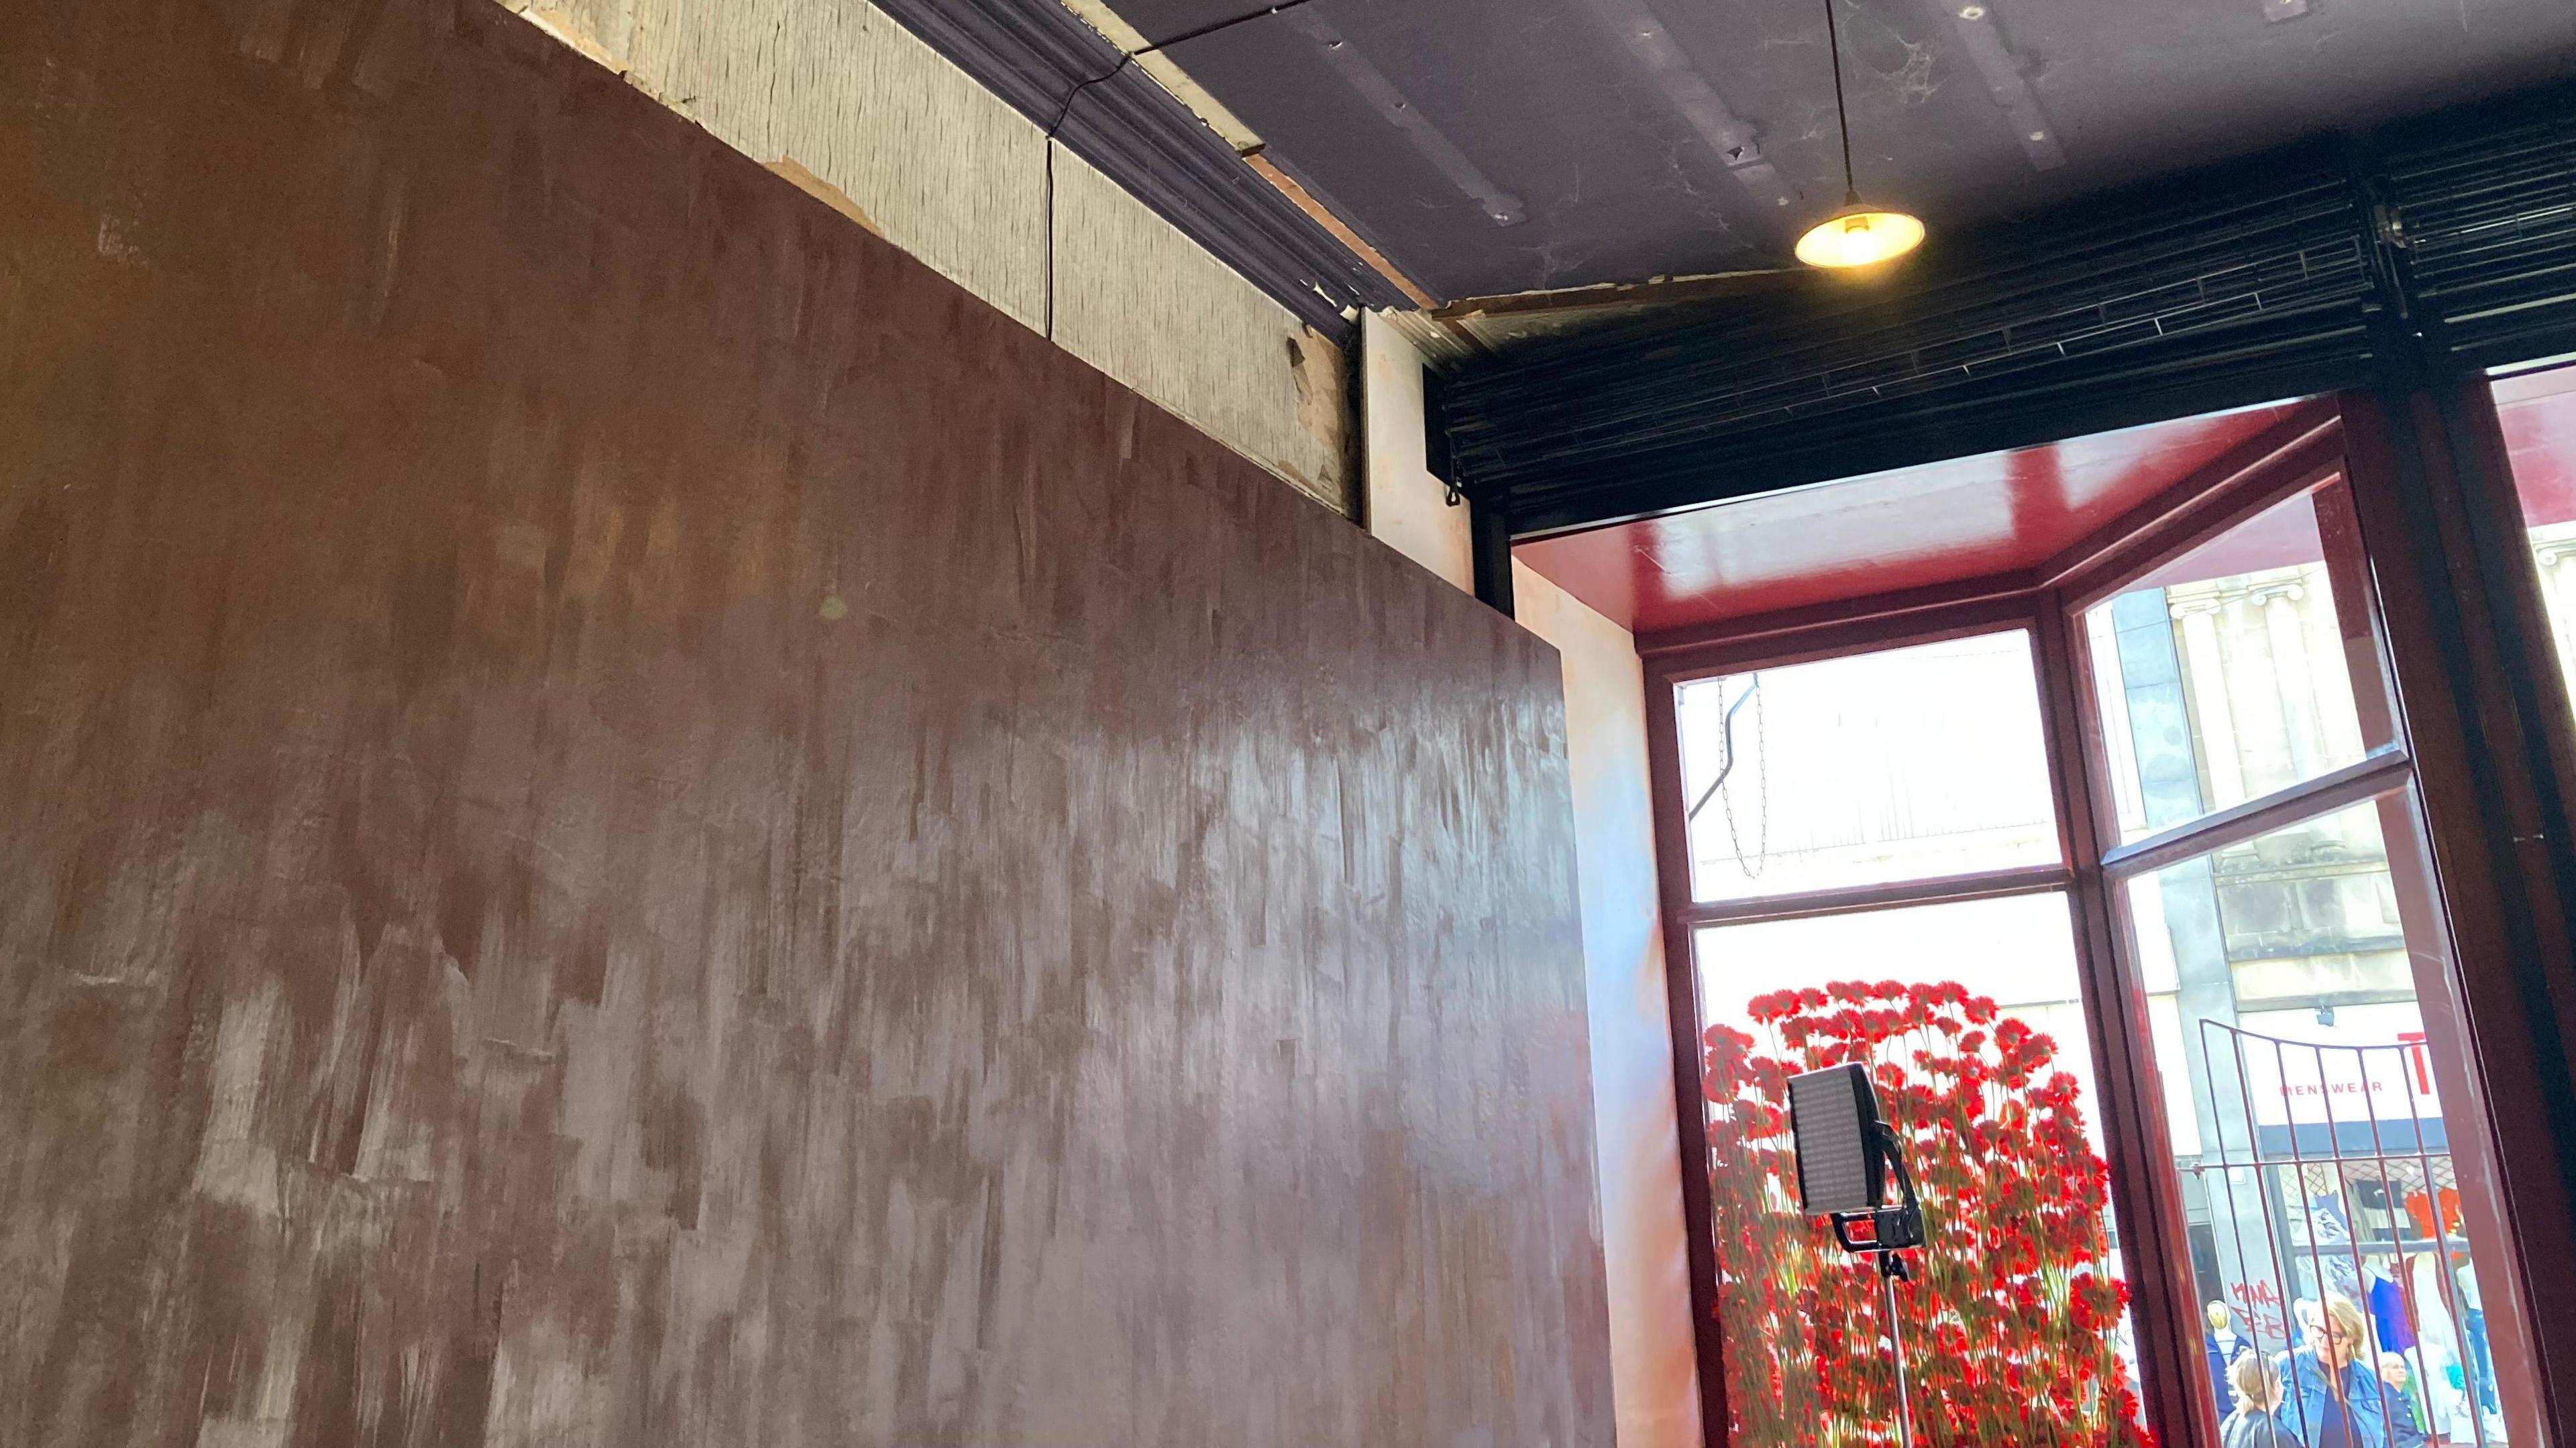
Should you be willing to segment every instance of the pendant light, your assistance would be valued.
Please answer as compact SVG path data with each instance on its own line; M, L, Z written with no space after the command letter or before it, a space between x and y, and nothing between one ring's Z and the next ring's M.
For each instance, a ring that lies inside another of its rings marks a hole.
M1851 140L1832 0L1824 0L1846 182L1845 205L1801 235L1794 250L1798 261L1819 268L1852 269L1888 261L1914 250L1925 237L1924 223L1910 214L1865 204L1857 193L1853 170Z

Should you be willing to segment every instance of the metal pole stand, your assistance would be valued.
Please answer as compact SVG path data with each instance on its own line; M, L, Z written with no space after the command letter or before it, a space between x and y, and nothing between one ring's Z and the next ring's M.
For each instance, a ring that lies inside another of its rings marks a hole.
M1906 1387L1906 1336L1896 1317L1896 1280L1912 1277L1898 1251L1924 1245L1924 1216L1921 1202L1914 1194L1914 1173L1906 1169L1906 1157L1894 1130L1880 1122L1877 1139L1889 1165L1896 1168L1896 1205L1834 1214L1834 1236L1845 1251L1878 1257L1878 1296L1888 1308L1888 1366L1896 1369L1896 1441L1900 1448L1914 1448L1914 1395Z
M1914 1437L1895 1282L1911 1276L1898 1252L1925 1244L1926 1236L1916 1187L1903 1158L1900 1139L1889 1126L1873 1122L1881 1153L1897 1178L1899 1205L1829 1214L1837 1240L1847 1252L1874 1257L1882 1285L1892 1369L1897 1392L1900 1448L1913 1448Z
M1895 1286L1896 1281L1907 1276L1906 1268L1894 1250L1875 1253L1883 1291L1892 1366L1896 1388L1901 1448L1912 1448L1913 1442L1909 1396Z

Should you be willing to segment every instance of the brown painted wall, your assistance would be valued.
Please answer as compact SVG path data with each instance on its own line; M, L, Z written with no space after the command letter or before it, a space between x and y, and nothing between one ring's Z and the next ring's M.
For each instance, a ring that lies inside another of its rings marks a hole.
M1562 711L1553 654L1426 574L480 0L27 0L0 60L0 1444L650 1444L1603 1445L1611 1419Z

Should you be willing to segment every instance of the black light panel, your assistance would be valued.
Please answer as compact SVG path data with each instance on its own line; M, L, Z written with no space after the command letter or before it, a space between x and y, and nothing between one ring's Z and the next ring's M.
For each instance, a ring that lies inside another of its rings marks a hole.
M1875 1093L1864 1067L1854 1064L1798 1075L1789 1080L1791 1120L1802 1209L1810 1215L1869 1211L1878 1207L1883 1199L1884 1159L1878 1143Z

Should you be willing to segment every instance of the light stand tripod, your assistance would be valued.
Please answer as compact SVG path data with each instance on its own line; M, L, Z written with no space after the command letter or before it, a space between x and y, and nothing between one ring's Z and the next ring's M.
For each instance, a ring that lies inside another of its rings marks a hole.
M1831 1215L1838 1243L1847 1251L1875 1258L1886 1318L1891 1362L1897 1398L1900 1446L1912 1448L1913 1440L1909 1394L1895 1284L1910 1275L1898 1251L1923 1244L1925 1237L1917 1193L1893 1129L1874 1119L1867 1124L1875 1131L1877 1148L1894 1170L1899 1189L1899 1205Z
M1908 1275L1899 1250L1923 1245L1925 1232L1915 1185L1901 1154L1899 1137L1880 1119L1875 1088L1865 1064L1850 1062L1794 1076L1787 1082L1801 1209L1811 1216L1829 1217L1843 1249L1875 1258L1886 1312L1902 1448L1913 1448L1910 1397L1905 1368L1894 1282ZM1896 1206L1885 1206L1885 1172L1892 1165L1900 1189Z

